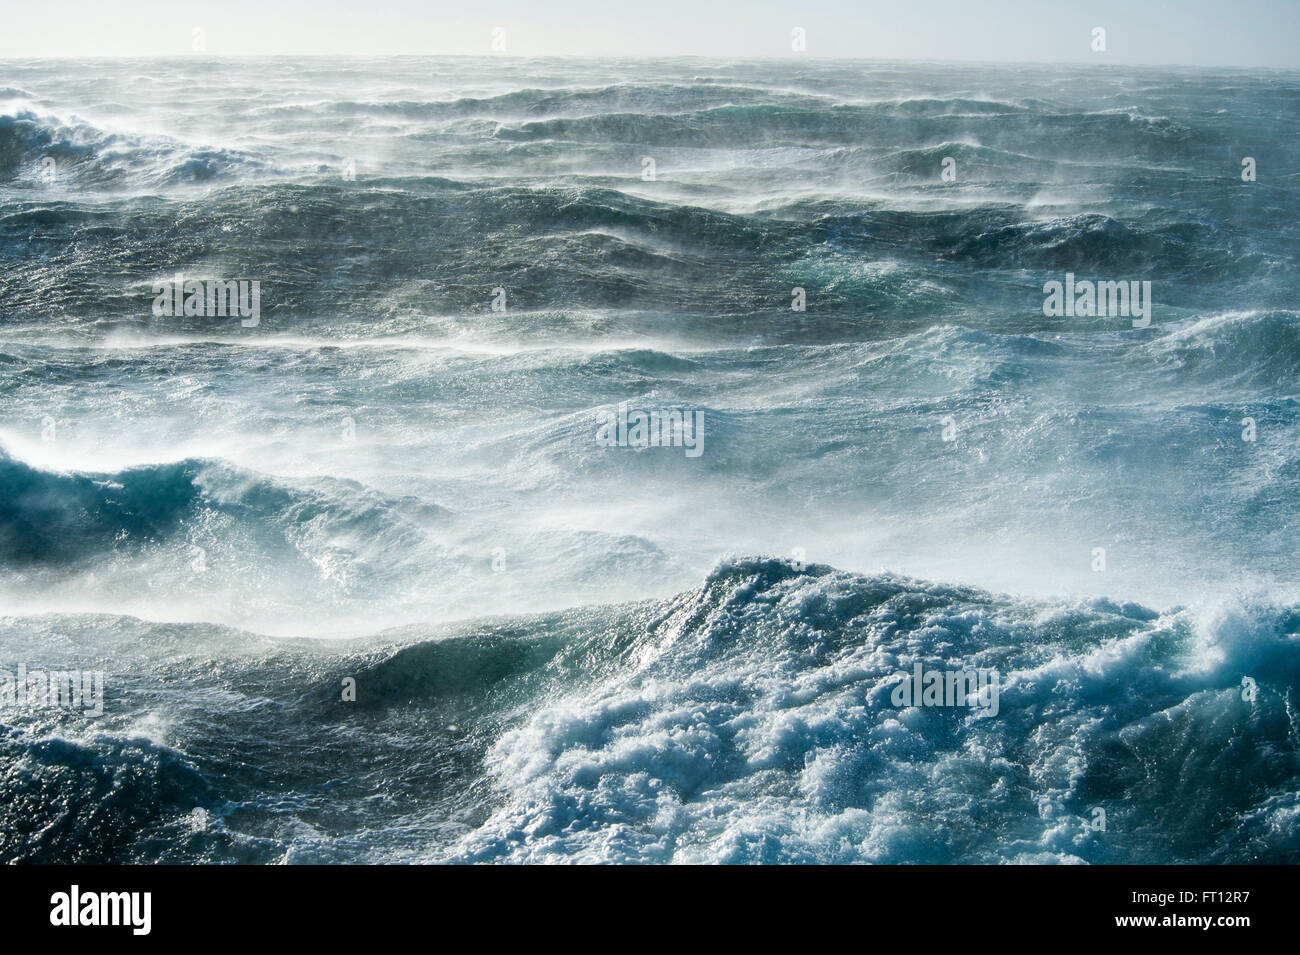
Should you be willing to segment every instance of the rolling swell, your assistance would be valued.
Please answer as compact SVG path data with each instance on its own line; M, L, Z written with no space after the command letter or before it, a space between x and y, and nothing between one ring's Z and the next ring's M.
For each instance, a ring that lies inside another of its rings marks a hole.
M816 340L837 340L872 313L887 309L905 318L933 315L930 301L908 307L906 296L845 296L819 265L830 255L849 255L842 268L856 271L885 260L905 263L934 288L964 295L974 267L1007 278L980 291L991 298L988 322L1014 308L1033 321L1043 284L1026 284L1019 271L1060 280L1064 271L1162 275L1160 303L1187 308L1237 305L1239 281L1258 281L1266 304L1286 308L1285 293L1271 282L1277 263L1261 249L1229 233L1191 222L1125 222L1099 213L1028 218L1013 209L983 208L959 211L843 211L842 205L823 201L786 204L771 212L743 214L671 204L596 186L528 188L431 182L375 191L336 184L232 187L211 200L141 204L125 216L45 201L0 214L0 236L23 256L0 282L16 325L57 322L89 336L113 327L237 334L236 322L152 315L152 284L177 272L176 255L184 253L191 275L267 276L262 323L270 331L323 327L354 336L395 313L489 312L482 276L486 271L510 287L519 309L658 309L684 316L706 312L728 316L715 333L811 336L784 316L789 286L802 282L819 294L819 308L799 315L799 322L826 323ZM89 253L64 262L58 252L74 239L92 242ZM437 283L427 276L431 256L440 263ZM128 261L116 266L117 248L129 249ZM296 255L294 268L280 266L288 254ZM473 245L485 233L493 241Z

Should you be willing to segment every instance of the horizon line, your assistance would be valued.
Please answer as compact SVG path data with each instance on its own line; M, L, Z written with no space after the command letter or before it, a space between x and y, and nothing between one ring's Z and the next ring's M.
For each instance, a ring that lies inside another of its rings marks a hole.
M271 53L234 53L190 52L157 54L104 54L0 55L0 62L27 61L76 61L181 60L359 59L438 59L503 60L517 62L558 59L604 61L641 60L704 60L718 62L781 62L810 61L816 63L882 63L975 66L1074 67L1202 70L1261 71L1300 73L1300 67L1228 64L1154 63L1119 60L1103 61L1083 60L992 60L969 58L944 59L855 56L782 55L778 54L724 55L684 53L666 54L629 53L607 55L560 53L522 55L505 53L409 53L293 52Z

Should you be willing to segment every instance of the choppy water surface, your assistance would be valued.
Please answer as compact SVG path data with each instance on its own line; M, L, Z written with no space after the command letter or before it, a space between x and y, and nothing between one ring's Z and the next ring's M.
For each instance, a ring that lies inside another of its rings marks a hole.
M1228 862L1300 860L1297 536L1300 478L1300 74L770 62L397 59L6 61L0 90L0 668L103 670L105 714L0 706L0 859L40 861L517 861ZM889 689L917 664L998 669L999 713L893 705ZM1151 321L1044 315L1044 286L1066 279L1152 282ZM154 313L155 285L174 278L259 282L257 320ZM596 436L621 406L698 416L700 449L607 447Z

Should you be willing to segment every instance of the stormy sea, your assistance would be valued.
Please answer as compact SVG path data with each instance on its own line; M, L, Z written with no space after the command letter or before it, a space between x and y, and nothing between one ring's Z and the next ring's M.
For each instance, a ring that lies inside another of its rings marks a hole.
M714 59L204 58L4 61L0 74L0 862L1295 863L1300 850L1300 72ZM929 675L979 673L989 683L965 700L932 689Z

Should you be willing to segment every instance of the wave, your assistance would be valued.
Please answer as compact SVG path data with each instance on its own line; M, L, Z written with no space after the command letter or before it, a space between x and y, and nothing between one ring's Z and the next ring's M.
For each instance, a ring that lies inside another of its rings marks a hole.
M1157 276L1160 304L1213 308L1238 296L1236 282L1255 280L1275 288L1274 263L1209 226L1189 221L1139 222L1093 212L1042 219L1010 204L933 212L850 207L835 199L776 204L770 211L738 214L636 195L607 187L466 183L434 182L272 184L227 186L182 209L161 201L142 203L125 229L103 227L113 213L64 202L21 206L0 214L0 234L19 237L38 227L50 242L78 236L85 249L76 261L51 266L30 257L15 262L8 312L10 323L41 329L78 325L94 336L123 324L154 332L209 332L220 323L201 318L153 318L150 284L175 272L261 278L265 294L262 335L323 326L343 336L374 334L375 324L406 315L475 314L475 321L505 326L514 320L487 310L493 283L507 289L526 336L530 315L546 311L666 310L681 327L707 334L704 315L712 316L713 334L725 338L762 332L810 337L805 325L816 324L825 340L850 330L859 336L879 313L921 319L960 305L969 269L1039 271L1038 287L993 289L1000 301L1031 322L1041 316L1041 282L1073 270L1080 278ZM807 287L820 305L801 314L797 323L777 319L793 286ZM209 242L212 250L198 265L173 259L181 240ZM291 270L275 264L285 242L309 242ZM131 252L127 282L109 266L126 242ZM439 281L428 278L429 255L439 258ZM230 222L242 223L236 240Z
M109 675L118 721L163 720L187 741L182 751L145 743L117 730L70 744L36 727L9 730L4 814L32 810L39 825L12 827L0 859L142 859L160 845L172 861L539 861L988 863L993 862L1297 862L1300 764L1295 695L1300 686L1300 607L1249 601L1163 611L1104 598L1068 603L1038 603L890 574L864 575L761 557L723 560L697 588L669 599L474 622L434 634L420 626L334 646L181 628L63 617L39 624L80 642L109 647L127 672ZM899 707L891 693L917 663L927 670L994 669L1000 674L996 714L959 706ZM74 809L115 778L117 795L99 810L104 826L51 825L45 779L62 778ZM379 767L356 780L320 742L344 734ZM177 708L151 688L161 672L184 682L198 699L221 692L198 709ZM277 713L273 745L261 741L268 709ZM345 676L355 681L356 704L338 701ZM220 657L222 677L204 675L205 654ZM168 647L183 638L186 658L177 662Z
M935 183L946 159L951 159L961 171L963 181L975 180L1014 183L1050 177L1056 168L1052 161L1005 149L958 141L944 141L937 144L896 149L882 149L878 147L840 147L822 151L808 165L840 173L860 171L879 176L894 176L920 182Z
M29 109L20 109L0 115L0 182L35 187L60 183L86 188L150 187L226 181L240 172L265 168L259 161L235 151L191 146L163 137L147 137L109 131L81 121L67 121ZM53 179L49 178L48 162L53 162Z
M987 230L959 228L948 238L935 242L941 254L951 260L983 267L1073 270L1085 266L1091 270L1119 270L1153 272L1168 275L1203 265L1210 267L1212 243L1191 241L1187 238L1140 227L1097 214L1082 214L1040 222L1014 222Z
M666 61L260 59L218 76L204 58L12 64L0 109L0 406L0 664L109 668L109 702L101 720L0 706L0 856L3 860L1125 862L1300 861L1296 705L1297 326L1292 143L1297 97L1289 77L1065 69ZM914 664L998 668L1001 712L894 707L889 688ZM261 322L154 315L152 287L176 275L261 282ZM1044 282L1152 280L1152 325L1042 315ZM705 451L605 446L596 433L620 404L701 412ZM736 556L804 551L822 565ZM1241 180L1243 142L1259 161L1259 182Z
M1211 382L1226 389L1257 388L1286 389L1300 377L1300 313L1292 310L1252 310L1229 312L1188 320L1161 336L1143 344L1140 355L1163 370L1200 381Z
M418 523L435 520L445 512L436 505L409 500L386 499L357 482L324 478L295 486L218 461L191 459L132 467L109 473L58 472L37 468L0 451L0 558L19 565L70 565L101 560L107 552L131 553L171 543L216 545L224 552L238 552L241 547L281 560L285 569L298 562L324 562L330 553L347 549L360 567L366 565L362 551L402 548L404 538L418 535Z
M643 613L640 634L621 649L619 672L552 699L492 745L486 762L507 803L452 853L462 861L849 862L1295 861L1300 845L1290 824L1297 812L1297 733L1293 705L1300 668L1297 609L1226 617L1201 630L1186 612L1161 613L1104 600L1054 611L967 589L886 576L868 578L770 560L739 560L720 565L699 590ZM895 708L890 690L918 661L928 669L996 667L1002 680L999 714L983 719L968 710ZM1255 701L1242 699L1241 675L1262 681ZM1109 821L1105 834L1082 825L1102 807Z
M762 148L777 145L870 145L895 148L900 144L942 140L955 130L988 146L1010 150L1032 148L1044 159L1114 161L1118 157L1160 159L1163 151L1183 146L1196 135L1189 127L1167 118L1106 111L1083 113L1041 113L1004 104L958 100L946 101L909 100L902 103L846 104L734 103L668 112L611 111L597 114L521 121L503 120L493 137L502 141L558 141L588 145L614 143L667 147Z
M419 121L461 118L486 119L539 116L564 118L608 112L634 112L645 115L660 112L679 113L685 105L704 108L738 102L758 103L772 100L773 92L766 88L723 84L688 86L671 83L624 83L604 86L568 88L523 88L488 96L464 96L449 100L360 100L350 99L276 105L255 110L255 115L281 117L290 114L314 119L324 114L352 117L373 116ZM806 104L810 108L827 104L827 97L810 94L787 93L778 95L783 102Z

